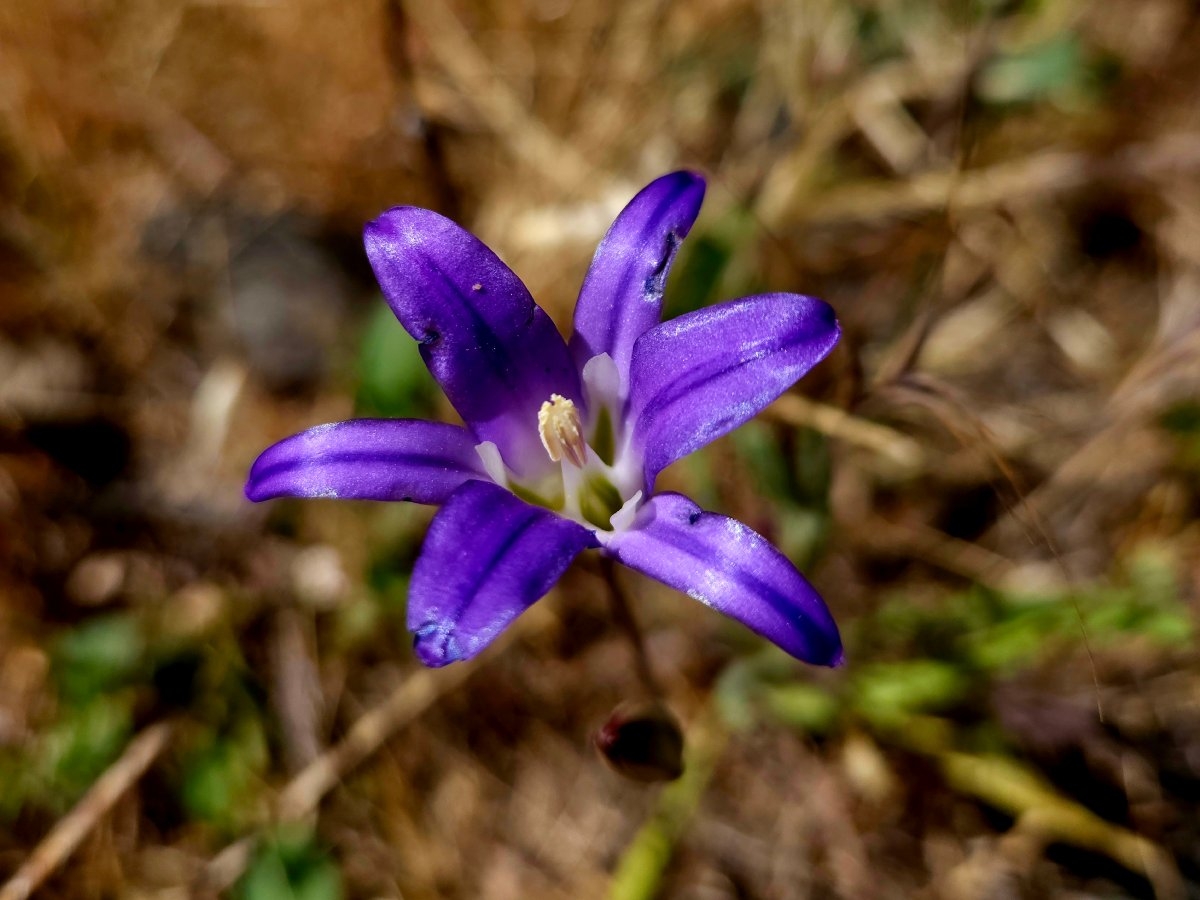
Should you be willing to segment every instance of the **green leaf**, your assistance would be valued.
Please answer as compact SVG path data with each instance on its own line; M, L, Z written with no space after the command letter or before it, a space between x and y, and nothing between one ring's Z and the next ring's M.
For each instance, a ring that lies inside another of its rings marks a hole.
M855 681L855 706L869 720L887 724L917 713L941 710L952 706L961 700L969 689L969 676L950 663L928 659L893 663L879 663L862 669Z
M1027 662L1051 646L1059 646L1059 641L1072 627L1074 636L1079 636L1079 620L1071 603L1065 597L1023 606L1009 602L1000 610L1000 620L986 627L965 635L965 647L973 663L985 669L1008 669Z
M769 713L782 723L812 734L823 734L829 731L836 722L840 708L839 700L818 686L804 683L791 684L768 687L763 691L763 702Z
M827 437L811 428L800 428L794 432L792 455L792 472L795 485L793 495L802 504L825 510L828 505L828 494L832 479L832 460Z
M139 625L130 614L101 616L90 620L61 638L54 651L55 674L62 697L71 703L84 703L93 697L113 690L129 682L140 668L145 644Z
M1095 99L1099 90L1112 79L1111 64L1090 58L1077 35L1066 33L1026 49L997 56L984 66L977 83L977 92L983 100L997 104L1031 103L1046 99L1069 103Z
M256 790L268 762L265 738L258 720L246 718L231 734L212 737L207 744L189 755L184 764L182 791L182 801L190 816L234 830L252 816L254 803L258 795Z
M828 515L804 508L786 507L780 510L777 519L777 530L774 536L774 543L803 571L815 562L826 541L830 521Z
M733 297L756 293L760 288L760 261L751 251L761 234L761 225L749 209L734 205L714 222L694 229L683 244L666 291L663 320L666 320Z
M303 826L283 827L276 836L263 842L246 872L234 888L233 895L238 900L339 900L344 896L340 869Z
M437 387L420 356L418 345L398 322L386 304L379 303L369 319L361 341L358 364L359 384L356 405L359 414L400 418L428 418L433 414Z
M734 431L730 436L736 452L752 475L756 487L762 494L778 498L788 498L792 493L791 477L788 464L779 441L770 426L761 421L751 421Z
M54 811L66 810L80 796L121 752L132 733L132 717L133 695L127 693L97 697L80 707L70 708L37 742L35 758L26 762L36 774L35 797Z
M743 660L731 664L722 672L716 684L713 699L715 710L722 721L730 728L736 731L749 730L756 722L753 698L758 685L756 673L748 661Z

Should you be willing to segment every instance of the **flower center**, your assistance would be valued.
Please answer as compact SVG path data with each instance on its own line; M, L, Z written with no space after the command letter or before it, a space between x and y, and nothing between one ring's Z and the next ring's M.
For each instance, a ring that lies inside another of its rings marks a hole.
M551 491L530 490L523 485L510 484L510 489L529 498L550 495L560 498L545 504L569 518L606 531L614 528L613 519L637 492L629 516L640 501L640 492L622 489L618 485L629 479L621 479L613 465L614 443L612 416L607 403L592 390L590 398L595 421L585 424L578 408L571 399L555 393L541 405L537 418L539 437L551 461L561 464Z
M586 419L573 399L553 392L537 412L538 435L547 455L558 466L549 472L540 466L529 465L529 470L542 470L536 477L518 478L507 467L496 445L488 441L475 447L491 480L529 503L540 506L593 529L602 542L605 534L622 531L630 526L642 502L642 460L621 417L623 405L615 363L604 353L587 362L582 371Z
M565 458L577 468L583 468L587 459L587 445L583 436L582 421L573 401L558 394L552 394L549 400L543 403L538 414L538 428L541 441L552 461L558 462Z

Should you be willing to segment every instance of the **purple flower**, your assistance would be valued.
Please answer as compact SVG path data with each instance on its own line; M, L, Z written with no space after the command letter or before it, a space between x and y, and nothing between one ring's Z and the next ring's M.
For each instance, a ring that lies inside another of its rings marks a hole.
M831 307L813 298L780 292L745 298L659 322L667 272L703 201L704 180L691 172L676 172L653 181L620 214L597 249L575 308L573 337L566 343L514 273L478 239L436 212L412 207L394 207L365 228L366 251L387 300L466 426L412 420L355 420L318 426L268 447L251 468L245 494L254 502L281 496L398 500L439 504L411 579L407 621L420 659L431 667L474 657L523 611L548 591L580 552L593 547L737 620L799 659L831 666L843 661L839 632L822 599L785 556L747 525L701 508L681 494L653 490L663 468L751 419L830 352L840 333Z

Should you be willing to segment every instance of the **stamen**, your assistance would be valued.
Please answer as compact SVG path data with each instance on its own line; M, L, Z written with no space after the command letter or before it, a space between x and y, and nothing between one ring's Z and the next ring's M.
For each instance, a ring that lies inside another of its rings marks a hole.
M579 413L572 401L558 394L552 394L550 400L543 403L538 415L539 436L551 460L557 462L565 457L576 467L582 468L586 460L587 446L582 433L582 425Z

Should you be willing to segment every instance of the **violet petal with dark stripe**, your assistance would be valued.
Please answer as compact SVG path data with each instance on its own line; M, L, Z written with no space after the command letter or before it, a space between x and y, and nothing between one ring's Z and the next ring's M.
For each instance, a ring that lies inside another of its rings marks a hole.
M452 221L432 211L413 207L395 207L364 228L367 254L386 299L404 328L419 342L421 355L459 414L480 441L495 442L510 469L529 477L550 470L534 425L540 404L556 392L582 405L579 374L555 325L534 301L521 281L488 247Z
M599 245L582 286L574 314L574 332L569 345L580 370L590 358L607 352L617 365L623 384L627 384L630 359L636 338L659 322L666 279L678 248L697 217L706 191L703 177L693 172L679 171L658 178L636 195L618 216Z
M644 452L645 487L650 491L661 469L743 424L778 397L831 351L841 333L832 309L820 300L795 294L765 294L698 310L661 324L642 335L634 347L627 412L634 425L635 442Z
M801 660L818 665L837 666L843 661L842 645L836 624L817 592L778 549L749 527L733 519L703 510L685 496L664 492L652 498L640 511L632 529L605 539L605 550L624 564L681 591L746 626Z
M356 420L309 429L266 449L251 469L245 492L252 501L282 496L399 500L445 504L434 518L413 571L407 616L418 656L428 666L440 666L477 655L524 610L548 591L582 550L598 547L629 566L687 593L751 628L795 656L816 664L838 665L843 656L836 626L820 597L782 554L746 525L701 509L677 493L652 496L655 479L664 467L750 419L829 353L840 335L832 310L819 300L793 294L770 294L738 300L658 324L670 264L699 212L705 181L691 172L676 172L651 182L618 216L595 254L578 301L569 348L523 284L491 250L450 220L428 210L398 206L365 228L366 251L389 303L467 427L407 420Z
M278 442L263 452L253 464L244 490L248 499L259 501L283 496L443 503L464 481L486 477L471 434L459 426L416 420L359 419L317 426Z
M514 619L549 590L581 551L598 545L590 530L550 511L527 504L508 491L490 483L476 481L462 485L434 517L413 572L408 603L408 628L414 635L416 652L424 664L435 667L471 658L483 650Z

